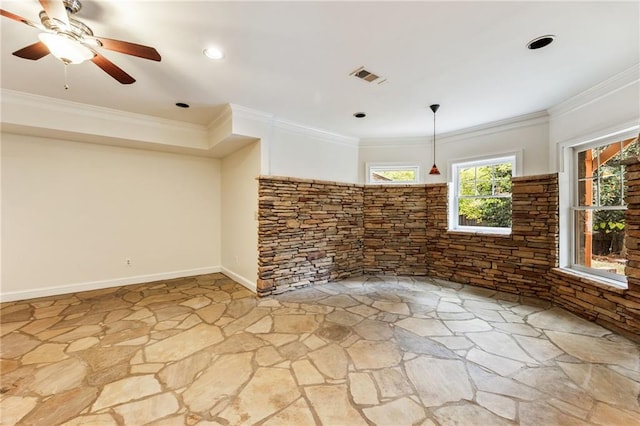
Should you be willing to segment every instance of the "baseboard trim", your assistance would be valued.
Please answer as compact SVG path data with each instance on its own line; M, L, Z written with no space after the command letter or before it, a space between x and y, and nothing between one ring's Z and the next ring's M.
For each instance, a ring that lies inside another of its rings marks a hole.
M250 290L255 293L257 293L257 285L255 281L252 281L234 272L223 266L220 272L242 285L246 288Z
M108 288L170 279L194 276L212 273L217 273L224 272L222 266L206 267L160 273L135 276L81 283L23 291L10 292L6 293L0 292L0 302L6 302L71 293ZM224 273L236 281L236 274ZM245 286L245 282L237 281ZM252 290L255 291L255 284Z

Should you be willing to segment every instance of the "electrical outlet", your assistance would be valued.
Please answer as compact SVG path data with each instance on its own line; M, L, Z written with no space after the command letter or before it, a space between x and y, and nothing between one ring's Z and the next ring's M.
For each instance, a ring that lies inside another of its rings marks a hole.
M125 261L127 266L131 266L131 259L129 258L128 257Z
M239 263L239 257L237 256L235 256L235 261L236 265L239 265L240 261Z

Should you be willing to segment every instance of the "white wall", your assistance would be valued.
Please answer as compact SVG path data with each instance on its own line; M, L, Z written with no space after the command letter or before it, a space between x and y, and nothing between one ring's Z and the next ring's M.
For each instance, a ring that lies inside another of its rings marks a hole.
M255 178L260 175L261 154L260 149L260 142L256 142L229 155L222 160L222 239L222 266L224 272L242 284L255 290L257 278L258 247L258 223L255 216L258 209L258 182Z
M370 139L361 141L359 157L359 182L366 182L366 163L403 162L419 163L421 169L421 182L425 183L446 182L449 178L450 171L448 166L451 161L476 158L496 154L500 154L521 151L523 168L518 174L523 176L548 173L548 124L546 115L538 113L527 117L523 117L465 130L454 134L437 136L436 155L436 162L441 173L441 176L430 176L428 173L433 163L433 149L431 138Z
M358 182L358 147L356 139L352 141L347 138L341 138L330 135L323 136L319 133L298 131L277 125L273 127L270 145L269 166L269 175L284 176L351 183Z
M588 140L605 136L609 133L622 130L640 123L640 65L637 65L550 109L549 150L549 161L552 171L558 171L559 159L560 147L588 141Z
M219 160L206 158L2 133L2 273L1 292L4 300L64 292L208 272L221 268L220 219L221 180ZM131 259L131 265L127 267L126 258Z

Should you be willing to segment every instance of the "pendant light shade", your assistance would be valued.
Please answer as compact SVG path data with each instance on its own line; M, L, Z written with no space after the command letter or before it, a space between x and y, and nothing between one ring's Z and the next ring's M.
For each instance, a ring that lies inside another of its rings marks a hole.
M440 175L440 172L436 164L436 113L440 106L439 104L433 104L429 106L433 113L433 118L434 122L433 129L433 160L434 162L430 170L429 175Z

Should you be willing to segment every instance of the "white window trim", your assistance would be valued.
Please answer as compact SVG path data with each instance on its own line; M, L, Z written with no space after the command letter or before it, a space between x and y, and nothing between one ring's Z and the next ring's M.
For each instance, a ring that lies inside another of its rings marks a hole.
M576 233L575 212L585 210L603 210L611 209L604 206L590 208L586 206L578 206L578 195L576 189L576 183L578 179L578 172L576 166L576 156L579 151L628 139L637 135L640 125L632 128L617 132L613 132L603 136L572 144L562 144L561 149L565 150L564 160L564 168L570 178L565 184L560 186L560 191L565 190L568 195L569 205L560 208L560 215L569 214L566 222L570 225L568 231L560 234L560 238L569 238L566 243L560 245L560 264L561 268L572 270L605 284L612 286L612 282L617 283L616 287L626 288L627 281L626 276L598 270L594 268L588 268L575 262L577 247ZM616 210L627 210L626 209L614 209Z
M521 166L522 151L502 153L492 155L448 161L448 167L451 172L451 178L449 196L449 206L448 231L453 232L465 232L489 234L509 235L512 228L471 226L464 226L458 225L458 219L457 215L458 209L458 170L465 167L474 166L474 167L487 165L498 164L509 162L512 164L512 177L517 177Z
M421 181L421 169L419 165L415 163L401 162L387 162L383 163L366 163L367 173L366 178L367 184L378 185L391 185L414 184L419 184ZM398 170L415 170L415 179L412 181L401 181L403 182L393 181L387 182L373 181L371 178L372 173L377 170L381 171Z

